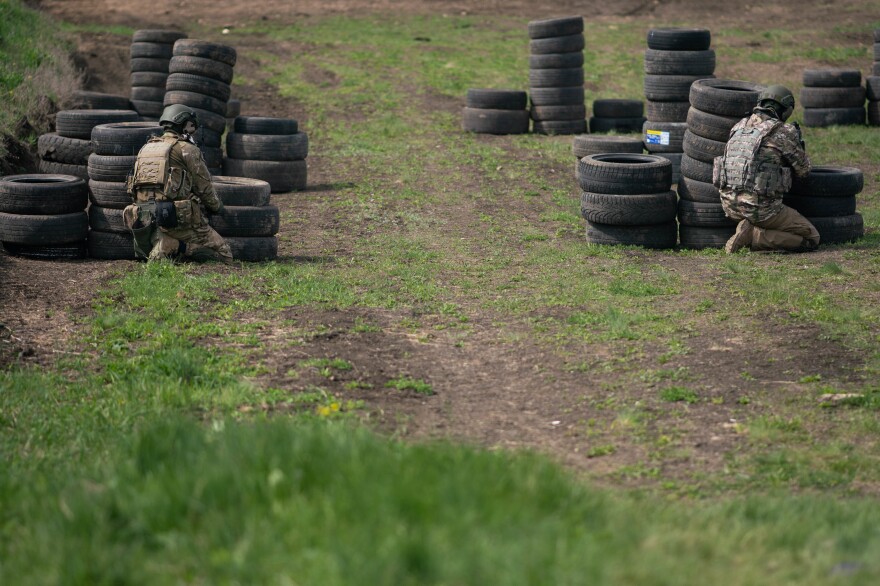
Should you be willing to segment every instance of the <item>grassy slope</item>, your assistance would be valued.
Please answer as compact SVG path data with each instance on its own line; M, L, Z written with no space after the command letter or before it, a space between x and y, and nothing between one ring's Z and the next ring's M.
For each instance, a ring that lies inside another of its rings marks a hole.
M410 96L428 92L458 100L467 87L526 87L523 22L500 22L490 27L472 19L325 19L300 28L267 31L276 39L310 49L291 58L268 53L260 57L283 93L305 104L313 147L326 160L364 178L318 210L362 225L347 263L251 265L239 273L162 265L131 267L98 297L85 346L96 354L73 355L52 372L10 371L0 377L0 583L204 582L303 583L495 583L778 584L875 583L880 574L879 513L872 498L841 497L855 482L876 486L880 470L876 455L878 398L872 383L847 383L846 389L867 392L867 400L831 420L823 438L811 434L816 411L805 401L774 405L776 415L748 420L751 447L730 461L738 481L720 477L716 482L740 496L680 503L658 494L618 494L590 489L538 457L481 452L448 445L410 446L376 438L356 427L357 409L316 388L295 397L246 382L261 370L262 328L287 306L417 308L467 337L470 311L491 311L553 347L572 338L635 358L662 340L670 359L688 351L693 332L723 326L734 316L814 325L865 359L865 381L877 379L876 235L818 265L806 257L723 259L716 251L683 254L698 261L698 275L674 271L676 254L637 255L584 245L572 187L569 139L523 136L498 141L462 134L450 112L426 110ZM643 25L590 26L591 46L614 49L587 51L588 86L596 97L639 97ZM810 130L810 149L820 161L879 168L871 129ZM660 360L650 372L632 373L622 361L583 367L603 370L632 387L645 374L670 382L664 401L699 400L704 389ZM297 414L272 421L245 414L247 406L292 400ZM877 226L877 176L859 202L870 227ZM683 291L712 284L691 309L678 306ZM779 49L810 42L810 31L780 37ZM529 203L527 218L505 211L506 197ZM236 341L235 349L213 350L203 341L215 335ZM559 172L548 177L546 164L519 163L539 154ZM820 61L848 65L853 56L817 55ZM837 381L804 382L817 394ZM453 209L464 209L466 222L444 220ZM366 116L354 126L345 117L354 108ZM790 487L810 489L797 499L784 497ZM649 437L659 456L661 437Z

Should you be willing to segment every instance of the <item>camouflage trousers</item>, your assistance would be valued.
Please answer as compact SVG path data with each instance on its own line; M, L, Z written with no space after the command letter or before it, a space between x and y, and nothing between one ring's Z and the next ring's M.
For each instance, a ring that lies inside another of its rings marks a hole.
M147 260L152 261L165 258L178 259L207 260L212 259L219 260L227 264L232 263L233 259L230 247L220 235L206 223L197 227L161 228L155 230L153 247Z
M817 230L809 220L795 210L784 205L782 211L764 221L753 223L752 239L750 247L752 251L781 251L802 252L815 250L819 247L820 236Z

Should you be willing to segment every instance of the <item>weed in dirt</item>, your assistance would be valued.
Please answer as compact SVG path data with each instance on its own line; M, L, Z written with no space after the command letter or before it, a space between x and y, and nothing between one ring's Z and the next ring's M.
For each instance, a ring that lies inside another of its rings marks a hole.
M428 396L434 395L435 392L430 384L422 380L413 378L406 376L401 376L387 381L385 385L386 387L404 391L412 391L418 394Z

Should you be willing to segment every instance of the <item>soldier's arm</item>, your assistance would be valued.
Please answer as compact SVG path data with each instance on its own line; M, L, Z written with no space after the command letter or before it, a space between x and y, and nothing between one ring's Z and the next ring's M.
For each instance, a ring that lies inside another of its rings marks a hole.
M187 170L191 175L193 193L207 209L214 213L220 213L224 210L222 202L216 194L213 185L210 174L205 163L200 150L197 146L188 144L183 144L182 154L187 166Z
M810 159L801 143L801 139L800 134L794 126L786 124L775 134L774 138L779 144L785 164L791 167L793 173L799 177L803 177L809 174L812 167Z

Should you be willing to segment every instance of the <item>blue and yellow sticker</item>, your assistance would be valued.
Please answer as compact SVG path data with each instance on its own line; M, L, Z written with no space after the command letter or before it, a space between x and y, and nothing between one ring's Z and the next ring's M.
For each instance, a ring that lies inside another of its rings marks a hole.
M645 131L645 141L647 144L670 145L670 134L668 131L652 130L650 129Z

